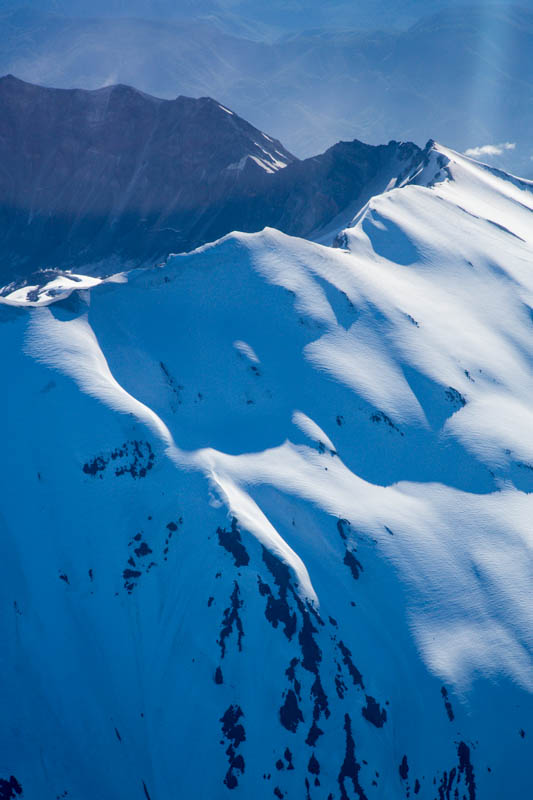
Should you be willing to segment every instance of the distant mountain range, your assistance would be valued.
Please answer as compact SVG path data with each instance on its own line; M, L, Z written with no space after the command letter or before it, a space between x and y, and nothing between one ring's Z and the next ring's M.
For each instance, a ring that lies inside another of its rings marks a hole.
M235 230L256 231L269 226L300 236L318 235L340 216L345 224L369 197L403 177L421 158L417 145L395 143L373 147L357 141L337 144L319 157L299 161L280 144L211 98L162 100L122 85L91 91L41 88L8 76L0 79L0 235L0 280L3 285L37 270L57 268L106 273L127 267L157 263L173 252L183 252Z
M92 18L72 18L30 9L7 12L1 21L0 73L11 73L26 81L58 87L98 88L106 84L125 83L161 97L174 98L179 95L215 97L258 128L272 133L300 158L314 155L340 140L358 139L376 144L393 139L424 142L432 136L458 149L512 143L516 147L502 152L497 164L524 176L533 174L531 134L533 123L533 17L532 11L504 5L456 6L453 10L432 2L431 11L438 12L407 29L398 30L398 24L427 13L427 5L416 1L406 5L384 1L374 5L371 22L378 32L360 29L371 4L263 3L249 3L216 5L208 2L193 12L187 4L176 5L181 17L161 17L169 4L151 5L153 19L102 17L104 3L91 5ZM147 5L105 4L114 13L146 14ZM303 24L293 33L290 9ZM65 5L49 4L43 7L70 14ZM326 13L331 27L322 27Z

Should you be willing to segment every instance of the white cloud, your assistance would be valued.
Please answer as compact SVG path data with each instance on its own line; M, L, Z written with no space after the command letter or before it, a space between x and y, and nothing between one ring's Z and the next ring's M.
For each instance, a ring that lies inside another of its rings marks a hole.
M465 155L475 158L482 156L498 156L502 155L504 151L514 150L516 147L516 143L506 142L499 144L489 144L470 148L465 151Z

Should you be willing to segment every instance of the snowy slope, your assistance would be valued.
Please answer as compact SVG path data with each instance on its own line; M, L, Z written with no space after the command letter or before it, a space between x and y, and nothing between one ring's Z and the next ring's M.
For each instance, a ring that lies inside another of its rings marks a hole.
M259 234L233 234L190 254L171 257L163 269L139 270L110 280L58 278L52 289L21 290L0 300L2 359L8 385L1 398L5 431L2 467L2 719L4 732L0 758L0 787L7 797L80 799L261 798L388 798L525 798L531 795L532 648L533 388L533 186L434 145L406 184L371 199L332 249L267 229Z

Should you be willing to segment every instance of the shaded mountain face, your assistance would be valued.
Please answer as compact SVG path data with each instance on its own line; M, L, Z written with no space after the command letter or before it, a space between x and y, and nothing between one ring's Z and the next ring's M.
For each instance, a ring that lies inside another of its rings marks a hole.
M4 166L0 176L0 270L2 284L38 269L71 267L108 273L123 266L158 262L172 252L184 251L236 229L255 231L269 225L304 236L326 224L358 200L366 201L370 187L385 185L406 170L420 151L413 145L366 146L358 142L338 145L319 158L299 162L277 141L258 130L210 98L162 100L121 85L94 91L45 89L8 76L0 80L0 157Z
M9 799L146 800L253 798L260 800L486 800L531 797L531 744L533 712L533 645L531 523L533 516L533 224L533 185L485 168L438 145L427 149L420 170L401 186L373 197L332 249L270 229L254 234L235 233L189 254L171 257L162 269L137 270L117 280L59 275L49 287L25 287L0 300L0 358L10 391L0 392L0 417L10 434L2 439L0 527L0 633L2 644L0 789Z
M228 199L212 219L205 219L200 238L208 242L236 229L248 232L259 231L267 225L296 236L319 238L321 234L327 238L329 233L345 225L373 194L400 184L423 162L423 154L420 148L412 143L391 142L387 145L371 146L356 140L352 142L340 142L321 155L289 164L287 168L266 177L253 190L239 193Z
M117 86L93 92L41 89L8 76L0 81L0 156L4 165L1 179L2 264L30 263L45 266L97 261L110 255L116 249L136 251L138 259L168 254L175 242L180 250L188 244L191 229L238 186L243 188L289 164L294 158L280 145L210 98L195 100L183 97L168 101L148 96L126 86Z

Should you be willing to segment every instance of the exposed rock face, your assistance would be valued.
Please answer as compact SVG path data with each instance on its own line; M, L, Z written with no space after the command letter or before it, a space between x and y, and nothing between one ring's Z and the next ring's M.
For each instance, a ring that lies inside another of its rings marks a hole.
M283 146L210 98L162 100L121 85L93 91L44 89L7 76L0 80L0 161L0 284L41 269L74 267L84 271L111 272L125 266L157 263L171 252L185 251L237 229L253 232L269 225L303 237L323 226L373 188L381 189L420 152L414 145L391 143L385 147L373 147L357 142L338 144L321 156L299 162Z

